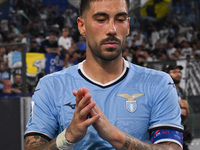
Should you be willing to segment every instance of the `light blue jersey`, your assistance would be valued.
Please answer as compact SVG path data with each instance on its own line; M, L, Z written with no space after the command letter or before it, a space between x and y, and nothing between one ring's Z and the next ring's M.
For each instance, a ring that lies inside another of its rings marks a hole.
M121 130L129 134L142 141L150 143L156 143L168 141L172 141L182 145L181 132L183 129L181 125L180 110L176 89L170 76L166 73L138 66L125 61L125 65L123 73L115 80L105 84L98 83L87 76L83 70L82 63L56 73L43 77L38 84L32 99L32 114L26 130L25 136L38 134L42 135L50 140L54 138L70 124L75 110L76 102L75 98L72 93L72 91L84 87L88 88L92 96L92 98L100 108L111 123ZM81 149L85 150L114 149L108 142L102 140L98 135L95 129L91 126L90 126L85 137L75 145L74 149L80 150Z

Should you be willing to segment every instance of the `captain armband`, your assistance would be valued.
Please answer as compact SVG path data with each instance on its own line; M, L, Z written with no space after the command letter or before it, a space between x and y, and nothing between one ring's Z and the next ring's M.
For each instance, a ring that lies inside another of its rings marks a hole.
M75 145L75 143L71 143L67 141L65 136L66 130L66 129L58 135L56 141L57 148L60 150L72 150Z
M152 132L152 143L157 144L157 143L170 141L176 143L182 147L184 146L182 146L183 144L183 133L180 131L169 129L158 129Z

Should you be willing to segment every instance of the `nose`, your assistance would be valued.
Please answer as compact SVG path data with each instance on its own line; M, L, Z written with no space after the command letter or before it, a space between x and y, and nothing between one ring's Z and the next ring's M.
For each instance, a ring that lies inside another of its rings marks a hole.
M108 35L116 35L116 30L117 32L115 22L112 20L110 20L108 24L107 36Z

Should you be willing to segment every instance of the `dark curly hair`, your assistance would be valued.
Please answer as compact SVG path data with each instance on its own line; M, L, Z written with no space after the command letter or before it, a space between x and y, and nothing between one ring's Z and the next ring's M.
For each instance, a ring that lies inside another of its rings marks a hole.
M82 16L84 11L88 9L89 9L90 5L89 3L93 1L99 1L97 0L79 0L79 15ZM129 0L126 0L127 6L128 9L130 5L130 4Z

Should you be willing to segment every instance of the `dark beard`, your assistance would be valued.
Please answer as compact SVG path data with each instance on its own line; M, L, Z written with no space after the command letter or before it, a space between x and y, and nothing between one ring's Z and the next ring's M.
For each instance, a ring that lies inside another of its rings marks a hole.
M180 82L180 80L177 80L172 78L174 82L174 84L179 84Z
M103 54L100 48L100 46L96 45L95 46L91 46L89 42L88 45L91 50L92 54L92 55L101 59L105 61L110 61L114 60L121 54L124 47L124 43L122 46L116 53L117 54L108 56ZM120 44L118 45L121 45L121 41L118 39L112 36L110 37L108 37L108 38L101 41L100 44L101 45L103 45L105 42L110 41L116 41ZM111 52L113 51L115 51L117 50L113 48L110 48L106 50Z

